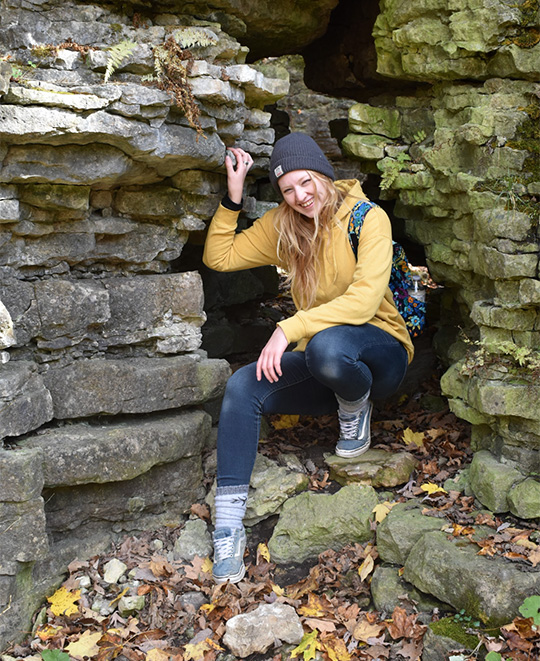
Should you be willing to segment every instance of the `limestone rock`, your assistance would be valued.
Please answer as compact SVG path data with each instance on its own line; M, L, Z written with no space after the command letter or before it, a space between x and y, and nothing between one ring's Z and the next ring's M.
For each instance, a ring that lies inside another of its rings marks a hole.
M449 618L444 618L433 625L428 626L426 633L423 639L423 644L422 661L438 661L454 656L458 656L458 652L471 652L477 647L478 641L477 637L470 635L468 636L457 627L452 626ZM459 642L448 634L453 632L457 629L461 632L452 634L460 638ZM446 625L445 630L448 629L447 635L438 632L443 628L439 624Z
M540 482L532 478L528 478L511 487L508 493L508 502L510 511L519 518L526 519L534 519L540 517Z
M540 586L540 571L524 572L504 558L480 556L477 553L477 546L448 538L443 532L426 532L411 549L405 564L404 578L421 590L429 593L458 610L465 609L470 616L478 619L489 626L499 626L519 615L519 607L527 596L538 593Z
M357 103L349 109L349 129L355 133L361 133L381 135L390 138L398 138L401 134L401 116L399 110L391 108L379 107Z
M373 509L378 502L377 494L372 487L352 484L341 489L334 495L306 492L286 501L279 519L268 545L272 560L278 563L301 562L308 558L316 557L319 553L330 548L337 550L350 543L368 541L372 536L370 525Z
M159 464L139 476L129 480L101 484L93 483L77 486L45 489L46 498L47 530L59 541L55 547L58 554L54 561L59 570L74 557L88 557L104 551L112 539L112 531L118 533L156 529L163 525L176 526L190 509L191 505L203 496L201 459L199 455L183 458L164 464Z
M144 609L145 603L145 595L125 595L119 599L118 604L118 611L122 617L126 617L140 611Z
M275 602L271 604L262 604L249 613L236 615L228 620L226 624L226 631L222 640L236 657L244 658L254 653L265 653L277 640L297 645L303 637L303 629L299 617L292 606Z
M203 558L211 555L213 547L211 537L206 523L200 519L194 519L186 522L175 543L173 552L175 559L192 561L195 556Z
M29 562L46 559L49 551L49 544L45 528L46 524L43 498L39 497L21 502L0 502L0 522L1 530L9 530L9 535L2 535L0 539L0 558L7 559L11 562Z
M13 327L13 322L8 310L0 300L0 349L8 348L16 343Z
M469 473L470 485L477 499L491 511L496 513L508 511L509 507L508 496L509 491L512 486L523 480L523 476L516 468L501 463L488 451L475 452Z
M253 525L272 515L280 512L285 501L293 495L306 489L309 481L305 473L279 466L274 462L258 453L256 460L254 470L250 480L250 489L245 520L247 526Z
M77 424L50 429L26 438L19 445L26 451L37 450L42 461L44 481L47 487L62 487L93 483L100 484L134 479L158 464L167 463L186 457L195 456L201 449L211 424L209 416L201 411L190 411L162 416L158 419L137 419L110 424L95 425Z
M443 524L440 519L423 515L420 504L414 501L409 501L394 506L386 517L377 527L377 548L380 556L383 561L403 566L416 542L427 532L440 530Z
M44 484L42 465L42 454L40 448L34 449L20 449L7 451L0 448L0 502L22 502L38 498L41 494Z
M53 416L53 407L50 393L44 384L42 377L38 374L35 364L27 361L11 362L0 367L0 438L20 435L38 428L43 424L51 420Z
M248 496L248 502L244 522L249 527L281 511L284 503L291 497L307 488L309 481L307 475L296 468L292 469L280 465L258 452L250 481L250 486ZM210 505L213 519L215 518L215 492L216 484L214 483L205 501Z
M103 570L103 577L104 581L110 584L118 583L119 579L124 575L127 570L127 565L121 561L116 558L113 558L104 565Z
M384 450L370 449L358 458L352 459L341 458L336 455L330 455L325 458L325 462L330 469L330 477L343 485L353 482L359 482L363 484L369 484L374 487L392 487L407 483L418 462L409 452L388 452Z
M223 389L229 374L229 367L225 361L202 359L198 355L189 354L184 356L114 360L80 360L62 368L49 370L44 376L45 383L52 396L55 418L77 418L99 414L138 413L158 411L201 403L218 395Z
M396 606L403 608L414 606L417 611L432 613L436 607L444 611L444 606L441 602L430 595L419 591L411 584L406 582L399 574L399 569L395 567L378 566L373 573L370 589L376 610L391 614Z

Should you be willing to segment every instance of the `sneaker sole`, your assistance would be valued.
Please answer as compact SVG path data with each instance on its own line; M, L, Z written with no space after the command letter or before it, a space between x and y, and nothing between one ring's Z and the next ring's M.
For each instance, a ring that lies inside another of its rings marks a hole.
M242 565L241 569L235 574L223 577L218 577L213 574L213 578L216 583L219 584L227 582L233 583L237 583L243 579L245 575L246 569L245 565Z
M366 452L370 448L370 444L366 446L362 447L355 450L341 450L336 447L335 453L337 456L345 458L351 458L359 456Z

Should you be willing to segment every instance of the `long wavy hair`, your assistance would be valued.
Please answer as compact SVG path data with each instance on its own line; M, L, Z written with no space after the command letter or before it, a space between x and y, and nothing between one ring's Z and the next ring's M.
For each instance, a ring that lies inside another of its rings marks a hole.
M329 241L324 241L329 238L333 218L346 195L338 188L330 178L315 171L306 170L314 183L320 206L313 219L307 218L295 210L284 201L278 207L275 218L276 227L278 231L278 255L288 268L287 282L291 284L295 296L301 309L309 309L314 302L319 279L317 263L323 249L330 249Z

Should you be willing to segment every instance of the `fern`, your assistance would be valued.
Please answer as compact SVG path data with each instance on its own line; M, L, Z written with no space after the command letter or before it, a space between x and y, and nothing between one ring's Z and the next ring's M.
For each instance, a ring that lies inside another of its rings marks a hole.
M217 44L217 40L215 36L212 36L212 33L203 28L189 27L189 28L178 30L174 33L174 37L178 44L184 49L189 49L195 47L201 47L203 48L208 46Z
M112 74L117 70L125 59L130 56L134 49L136 48L137 44L129 40L123 40L109 49L109 58L108 60L104 78L104 82L107 83Z
M145 76L140 80L155 84L158 88L168 92L176 106L182 109L191 126L197 130L198 135L204 135L199 119L200 111L194 98L188 78L194 61L190 49L183 49L176 38L172 35L162 44L154 47L153 51L154 61L154 74Z

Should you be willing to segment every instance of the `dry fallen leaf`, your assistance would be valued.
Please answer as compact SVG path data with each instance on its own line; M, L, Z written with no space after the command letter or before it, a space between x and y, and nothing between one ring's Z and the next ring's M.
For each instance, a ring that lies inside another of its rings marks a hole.
M421 485L420 489L424 491L429 495L431 495L438 492L443 493L447 493L447 491L438 485L434 483L430 482L428 482Z
M100 641L103 636L103 632L93 632L87 629L78 640L67 645L66 650L71 657L82 660L85 657L92 658L99 653L100 649L97 643Z
M154 648L149 650L146 654L145 661L169 661L170 655L162 649Z
M403 432L403 440L406 445L415 445L418 447L423 447L425 439L424 432L413 432L410 428L406 428Z
M270 553L268 548L267 545L262 542L258 544L257 549L256 559L256 564L260 564L260 560L261 558L267 562L270 562Z
M368 555L364 560L358 569L358 573L362 581L364 581L374 569L374 560L372 556Z
M374 507L372 511L375 515L375 520L379 523L383 521L394 506L398 504L397 502L392 503L388 501L383 502L379 504Z
M378 638L384 629L384 625L380 623L376 624L369 623L367 619L363 618L358 622L353 631L353 637L357 640L367 643L371 639Z
M293 427L298 424L299 419L299 415L281 415L271 423L275 430L283 429L288 429Z
M46 599L51 605L51 610L55 616L65 615L69 616L78 612L79 608L75 604L75 602L79 601L81 593L79 589L73 592L68 591L63 587L61 587L50 597Z

